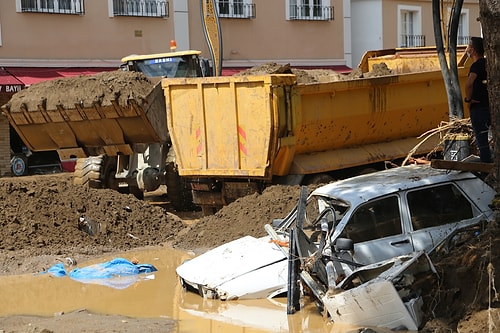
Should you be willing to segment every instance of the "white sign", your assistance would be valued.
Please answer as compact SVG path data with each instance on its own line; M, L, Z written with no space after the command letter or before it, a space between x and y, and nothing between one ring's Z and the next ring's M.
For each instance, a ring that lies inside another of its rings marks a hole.
M13 93L18 92L22 90L22 85L0 85L0 93L4 92L9 93Z

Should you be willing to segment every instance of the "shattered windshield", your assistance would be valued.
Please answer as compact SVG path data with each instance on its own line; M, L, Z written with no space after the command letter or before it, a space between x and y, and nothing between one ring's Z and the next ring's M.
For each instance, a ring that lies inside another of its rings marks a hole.
M341 220L349 208L349 204L346 202L338 199L330 198L322 196L312 196L308 201L306 205L306 209L305 220L304 226L318 224L320 215L326 208L331 208L335 215L334 217L337 222ZM333 220L328 222L334 222ZM328 217L330 219L332 218Z
M333 229L344 216L346 214L350 207L349 203L339 199L322 196L311 196L307 201L305 207L305 211L303 223L304 232L315 241L321 232L321 223L327 223L329 231L332 231ZM284 220L278 230L284 231L296 224L298 205Z

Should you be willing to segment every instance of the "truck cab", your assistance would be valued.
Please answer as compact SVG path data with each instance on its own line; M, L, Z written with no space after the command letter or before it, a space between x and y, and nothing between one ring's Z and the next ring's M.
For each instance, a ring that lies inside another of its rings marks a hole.
M191 78L196 77L203 77L212 76L212 69L208 60L200 57L201 51L188 50L186 51L141 55L132 55L122 58L122 69L128 71L142 72L148 77L153 77L182 78L187 77Z

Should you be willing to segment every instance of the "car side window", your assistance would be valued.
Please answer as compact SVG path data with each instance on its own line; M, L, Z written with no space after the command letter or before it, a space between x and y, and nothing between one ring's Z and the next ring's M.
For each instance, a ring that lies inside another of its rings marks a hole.
M473 212L472 205L453 183L444 185L412 191L407 194L408 203L410 211L413 228L415 230L438 226L471 218L473 217Z
M401 220L397 195L369 202L359 207L353 214L344 229L342 237L346 237L351 239L356 243L363 242L375 239L396 235L402 233Z

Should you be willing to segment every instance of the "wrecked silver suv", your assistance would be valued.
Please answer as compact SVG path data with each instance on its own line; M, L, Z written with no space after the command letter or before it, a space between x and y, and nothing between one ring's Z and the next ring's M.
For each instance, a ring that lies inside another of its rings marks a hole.
M440 246L453 234L484 221L491 221L493 213L489 206L494 198L495 191L473 173L434 169L429 166L419 166L415 165L391 169L335 182L321 187L312 192L307 201L305 212L304 229L317 229L319 234L320 223L319 216L327 208L332 208L321 217L329 221L331 228L330 241L334 243L338 238L349 239L354 242L353 260L360 264L370 264L408 253L423 250L430 253ZM277 227L278 231L289 228L296 214L296 209Z
M421 251L429 253L450 244L463 235L469 236L481 230L471 230L480 225L482 221L491 221L493 213L489 206L496 192L473 173L434 169L429 166L405 166L334 182L316 189L308 196L302 194L298 206L283 219L266 226L269 236L258 238L247 236L220 246L184 263L176 269L183 286L207 298L219 298L224 300L252 298L270 298L287 293L288 270L287 266L289 231L297 225L297 216L301 216L300 228L308 238L309 248L301 252L301 257L311 256L329 247L339 252L334 254L344 261L341 267L347 277L361 267L404 255Z

